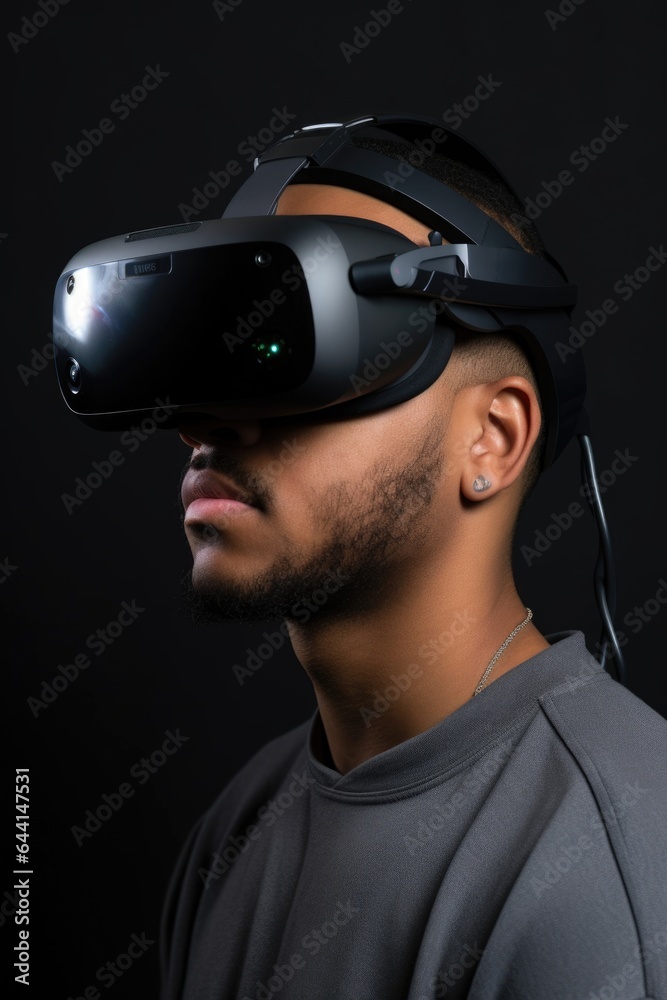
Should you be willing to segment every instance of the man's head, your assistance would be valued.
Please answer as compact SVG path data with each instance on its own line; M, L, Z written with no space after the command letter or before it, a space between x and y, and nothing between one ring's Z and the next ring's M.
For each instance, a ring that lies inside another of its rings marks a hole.
M186 499L203 493L217 476L231 479L254 507L186 513L186 530L195 560L188 602L203 619L265 620L282 617L299 623L317 614L319 621L363 614L419 573L448 560L454 578L468 558L481 557L509 572L512 534L519 508L534 480L539 463L541 412L535 377L522 349L511 338L459 332L453 355L439 378L425 392L386 410L329 423L292 424L288 421L223 421L211 407L209 420L180 428L183 440L195 449L184 485ZM276 215L338 215L369 219L391 227L421 247L427 245L430 227L395 207L365 194L332 185L294 183L283 190ZM435 168L453 171L448 183L501 222L531 252L541 251L533 233L519 232L509 216L517 211L516 202L486 180L439 162ZM482 476L492 485L480 494L472 484Z

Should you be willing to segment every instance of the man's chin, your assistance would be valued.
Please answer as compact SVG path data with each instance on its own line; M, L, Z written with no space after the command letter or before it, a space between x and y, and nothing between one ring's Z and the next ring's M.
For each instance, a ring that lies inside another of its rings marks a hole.
M231 621L251 623L273 620L281 617L280 609L270 595L265 597L259 593L245 595L238 589L208 580L203 580L188 573L181 581L181 592L180 607L197 626L213 625Z
M321 559L319 552L309 565L296 565L293 557L287 557L262 574L242 580L230 580L210 571L210 567L195 564L193 571L181 579L181 607L191 618L196 625L209 625L227 622L257 623L280 620L304 623L315 616L318 621L348 616L351 612L358 613L364 603L359 594L350 595L349 586L352 578L349 569L338 560ZM368 595L376 592L377 586L367 586Z

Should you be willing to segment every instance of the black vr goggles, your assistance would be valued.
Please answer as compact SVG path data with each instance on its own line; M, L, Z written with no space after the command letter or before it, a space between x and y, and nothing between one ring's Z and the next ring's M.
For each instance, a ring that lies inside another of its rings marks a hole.
M129 233L88 246L73 257L57 282L54 311L55 362L61 390L69 408L86 423L98 429L123 429L165 404L170 415L160 426L175 426L184 419L179 407L214 405L229 419L333 420L383 409L418 395L437 379L450 357L458 327L475 332L504 332L519 339L532 361L540 387L546 426L544 468L553 462L576 431L586 393L582 353L569 354L567 364L557 355L556 342L565 340L576 292L554 260L525 252L504 228L464 197L417 169L422 149L437 148L449 156L508 183L482 153L456 133L424 118L377 114L343 124L311 125L283 138L256 159L254 171L231 200L221 219ZM417 248L408 238L379 223L341 216L274 216L277 200L287 185L293 182L335 184L375 196L431 226L430 246ZM398 159L352 144L356 137L389 139L405 144L405 159Z

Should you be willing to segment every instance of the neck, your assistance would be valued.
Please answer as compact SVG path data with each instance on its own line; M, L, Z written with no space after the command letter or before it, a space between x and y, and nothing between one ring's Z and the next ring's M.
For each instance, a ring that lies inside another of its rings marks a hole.
M289 622L289 632L294 651L313 684L333 766L343 775L364 761L434 726L470 699L491 659L510 633L528 614L517 593L507 559L506 563L495 563L467 562L458 568L450 562L445 572L440 561L432 557L411 568L402 564L400 586L387 587L373 608L359 615L327 620L316 615L305 625ZM514 667L550 645L531 622L518 633L499 658L486 681L484 690ZM470 565L482 567L471 571Z

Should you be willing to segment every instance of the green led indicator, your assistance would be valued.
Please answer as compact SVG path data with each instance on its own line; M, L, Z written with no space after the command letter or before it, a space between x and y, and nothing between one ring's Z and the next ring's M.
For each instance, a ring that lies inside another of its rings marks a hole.
M282 353L286 346L284 339L280 339L277 341L272 342L262 341L257 341L253 343L253 347L259 356L264 359L267 360Z

